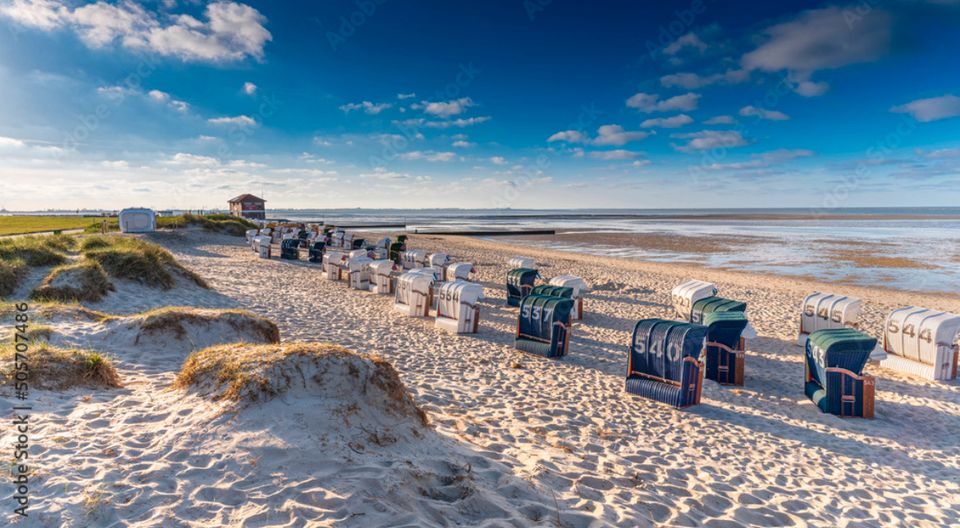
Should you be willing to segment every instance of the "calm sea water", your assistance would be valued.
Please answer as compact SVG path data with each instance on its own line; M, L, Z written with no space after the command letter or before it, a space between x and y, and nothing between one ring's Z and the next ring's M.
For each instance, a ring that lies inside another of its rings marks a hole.
M821 210L815 216L810 209L608 210L305 210L271 211L271 216L298 221L323 221L336 224L372 224L403 223L411 230L528 229L539 228L582 231L587 241L575 244L517 237L510 241L568 251L632 258L652 261L694 263L713 267L772 273L780 275L812 277L825 282L841 282L868 286L877 285L913 291L940 292L960 295L960 207L950 208L886 208ZM657 251L626 245L621 247L589 242L589 233L621 233L662 234L679 237L742 237L751 241L737 251L702 254L697 252ZM923 267L874 267L834 258L834 252L847 249L878 256L901 258Z

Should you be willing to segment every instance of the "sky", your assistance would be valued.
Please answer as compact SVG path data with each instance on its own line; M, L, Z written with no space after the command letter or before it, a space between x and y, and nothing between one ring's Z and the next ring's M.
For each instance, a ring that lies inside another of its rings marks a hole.
M534 0L445 2L382 0L253 2L0 0L0 208L11 210L148 207L168 209L225 208L227 199L246 192L264 196L270 208L660 208L953 206L960 193L960 0L864 0L856 3L691 1L661 2Z

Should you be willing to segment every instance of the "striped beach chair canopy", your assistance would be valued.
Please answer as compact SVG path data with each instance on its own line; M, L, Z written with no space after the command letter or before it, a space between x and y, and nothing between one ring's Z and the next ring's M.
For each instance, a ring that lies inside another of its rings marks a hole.
M702 281L692 279L682 283L674 288L671 293L673 303L677 316L686 321L691 321L691 315L694 304L702 299L715 296L718 292L717 288L714 284Z
M862 376L862 371L877 343L877 339L847 327L814 331L810 336L805 347L805 368L806 372L805 393L823 412L843 416L873 417L873 390L874 384L872 378Z
M958 339L960 339L960 315L911 306L894 310L886 318L883 338L883 348L889 355L881 364L886 367L923 377L932 380L950 380L957 377L958 369Z
M700 359L706 340L708 330L706 326L670 320L656 319L646 319L636 322L630 344L626 388L628 392L653 399L678 407L683 407L699 403L702 380L702 365Z
M517 334L515 341L515 348L527 352L533 353L552 358L564 356L568 352L570 334L570 313L573 307L573 300L566 298L538 295L528 295L520 303Z

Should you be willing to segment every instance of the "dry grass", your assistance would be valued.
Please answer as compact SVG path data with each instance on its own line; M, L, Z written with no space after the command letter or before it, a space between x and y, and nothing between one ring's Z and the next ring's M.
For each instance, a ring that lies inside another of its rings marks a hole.
M65 252L74 246L76 240L72 237L62 236L26 236L0 240L0 261L8 261L21 260L31 267L60 265L66 261Z
M98 262L111 277L133 280L149 286L170 289L176 285L175 275L180 275L191 280L199 286L207 288L208 286L203 279L177 262L173 255L159 246L134 237L116 235L88 237L81 243L80 250L84 257Z
M278 326L270 320L242 310L224 310L202 309L187 307L163 307L134 316L138 321L142 333L164 333L171 334L179 338L187 337L187 326L200 326L225 321L239 332L249 332L261 337L264 342L271 343L278 343L280 339Z
M21 259L15 258L7 260L0 260L0 297L5 297L14 293L17 289L21 282L27 275L29 271L29 266Z
M30 373L29 383L33 387L52 390L63 390L76 387L97 388L116 388L121 386L119 375L109 360L98 353L86 350L58 348L43 342L32 342L27 352L23 354ZM16 373L14 358L15 352L13 346L9 345L0 349L0 377L4 384L11 383Z
M415 418L420 425L428 425L427 414L417 406L393 366L381 358L361 356L340 346L314 343L293 343L281 345L260 345L236 344L215 346L194 353L187 359L174 383L175 388L193 390L216 400L224 400L242 404L269 400L290 390L294 382L301 380L322 389L337 391L340 397L369 398L396 415Z
M258 226L254 223L246 219L230 215L218 214L208 215L202 216L186 213L182 216L185 222L192 225L199 225L207 230L226 234L234 236L245 236L245 232L249 229L256 229Z
M76 263L63 265L53 269L40 286L33 291L31 295L33 299L53 301L86 301L93 302L98 301L114 289L101 265L93 260L84 259Z

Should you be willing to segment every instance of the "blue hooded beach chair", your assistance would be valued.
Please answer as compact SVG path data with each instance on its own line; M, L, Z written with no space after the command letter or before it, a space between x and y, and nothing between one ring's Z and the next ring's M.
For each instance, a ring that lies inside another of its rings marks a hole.
M520 301L520 306L515 344L516 349L550 358L561 357L568 353L571 328L571 312L573 308L573 300L565 298L539 295L529 295Z
M857 417L872 418L874 414L875 379L871 376L863 375L862 371L877 343L876 339L853 329L847 328L817 330L810 334L805 347L805 393L818 407L822 412L844 417Z
M700 359L708 331L706 326L662 319L644 319L636 323L629 349L627 374L625 390L630 393L653 399L680 408L699 404L704 370Z
M530 294L536 281L540 276L537 270L526 268L518 268L508 271L507 276L507 305L514 307L519 306L521 301Z
M707 313L720 312L746 312L747 306L745 302L738 301L715 296L711 296L700 300L694 303L691 312L690 323L703 324L704 317Z
M573 295L574 291L573 288L546 284L536 286L531 290L530 295L541 295L559 297L573 299Z
M315 241L312 245L308 250L308 258L309 262L314 263L322 263L322 260L325 247L325 242L321 241Z
M703 325L708 328L705 360L706 366L705 377L722 384L743 385L744 381L744 365L745 347L742 335L748 324L748 320L743 312L739 311L723 312L707 312L703 317Z
M280 259L299 260L299 250L300 240L297 238L289 238L281 240L281 250Z

